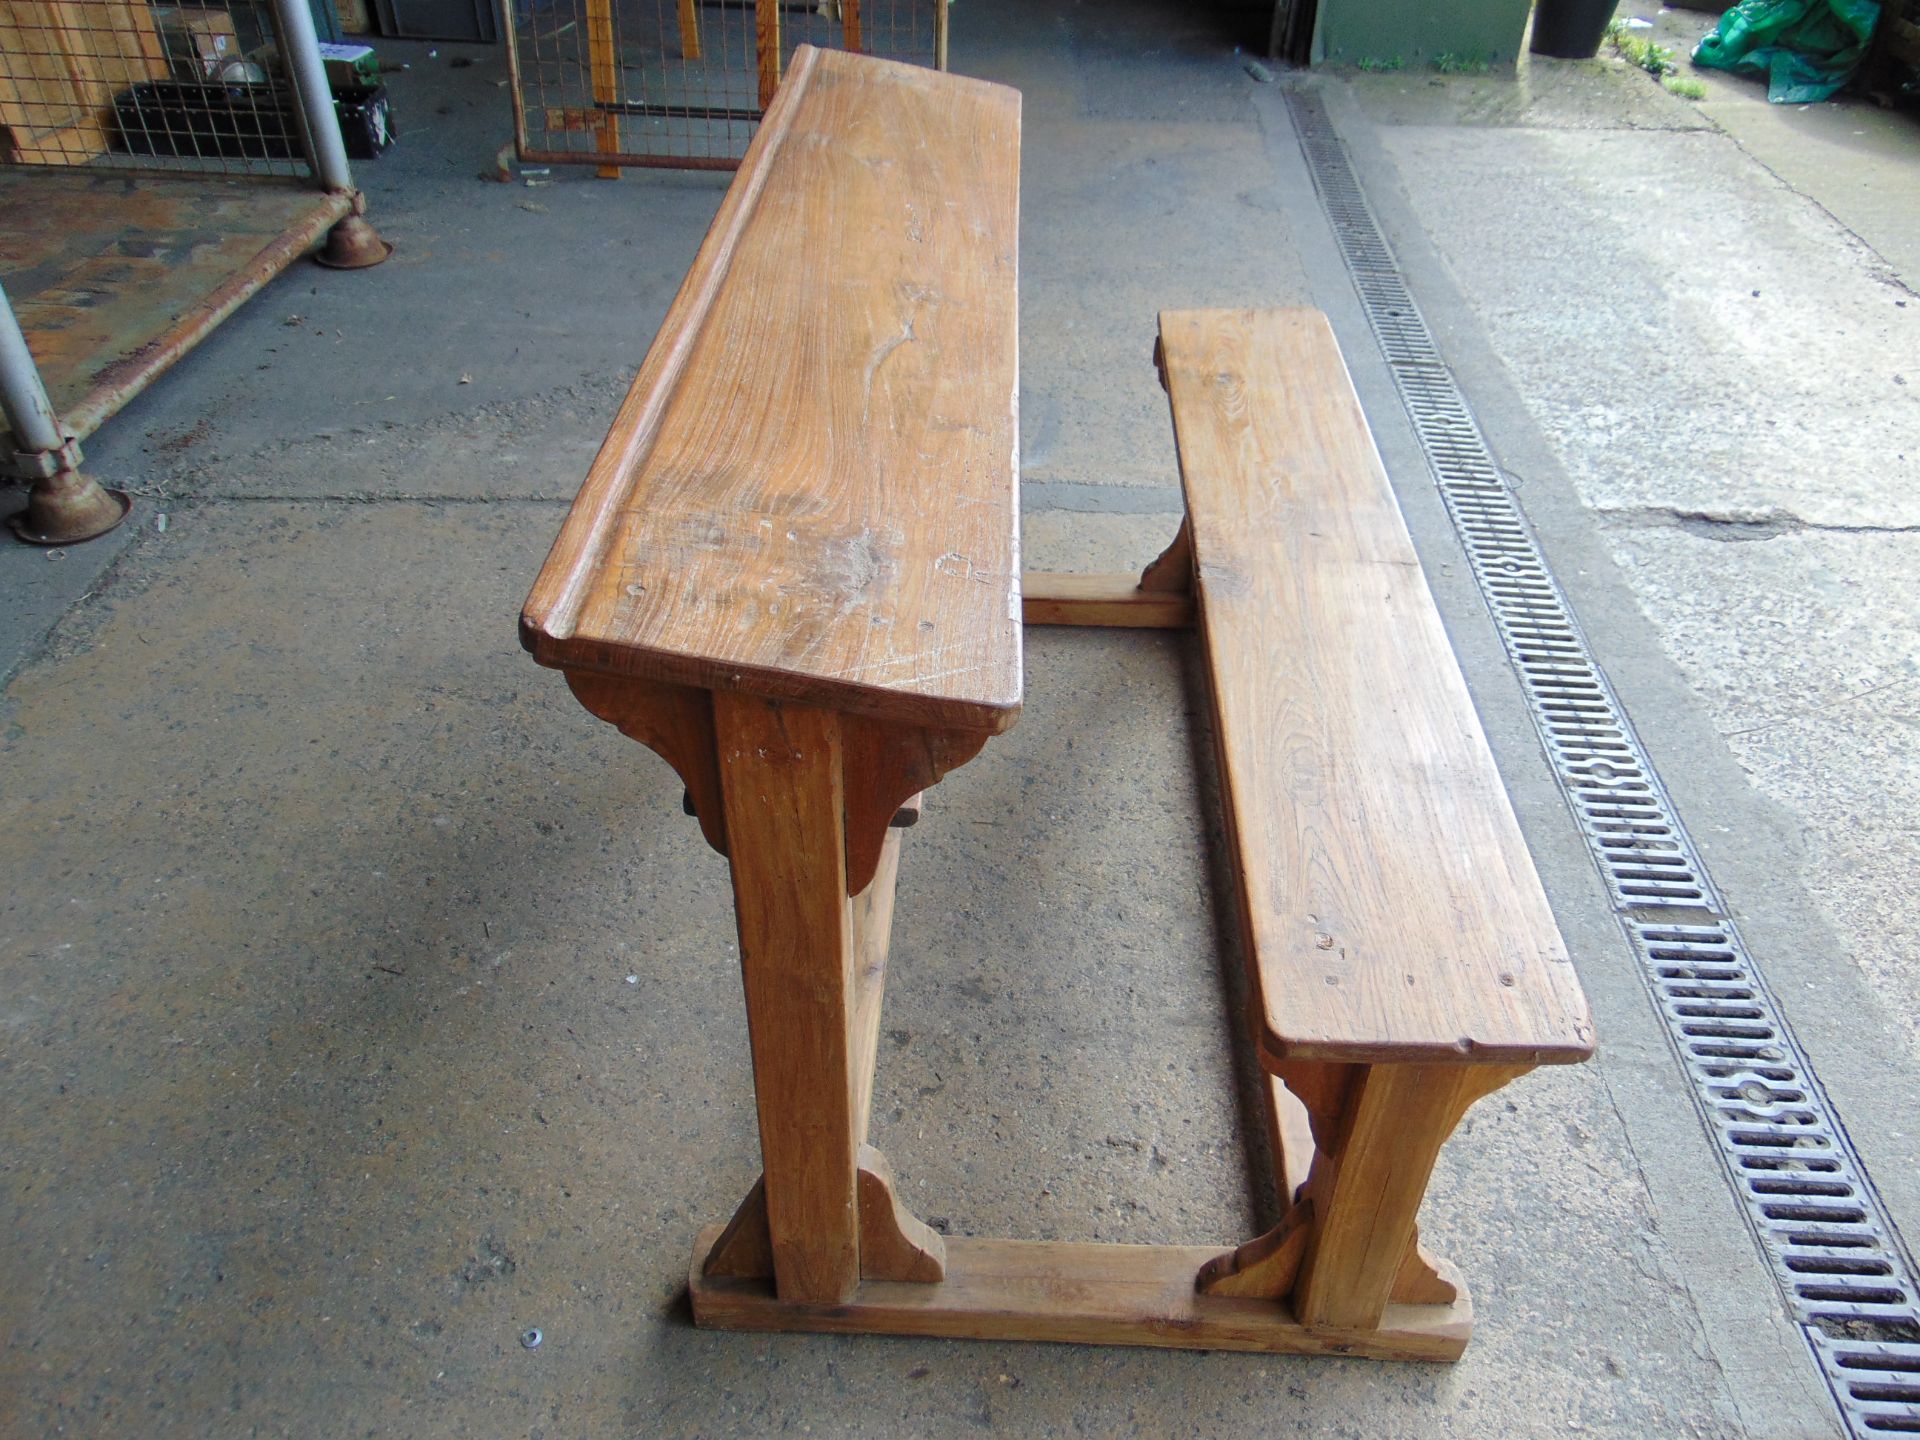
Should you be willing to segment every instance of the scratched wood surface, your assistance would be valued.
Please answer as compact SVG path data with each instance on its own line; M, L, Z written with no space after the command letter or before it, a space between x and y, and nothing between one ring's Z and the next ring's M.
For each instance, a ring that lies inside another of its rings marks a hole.
M1016 474L1018 93L1004 87L860 56L801 47L597 458L522 614L522 640L541 662L756 693L912 724L1000 732L1018 716L1022 682Z
M1591 1018L1329 325L1317 311L1217 311L1162 314L1161 337L1190 519L1222 770L1260 1005L1260 1049L1271 1060L1576 1061L1592 1052Z

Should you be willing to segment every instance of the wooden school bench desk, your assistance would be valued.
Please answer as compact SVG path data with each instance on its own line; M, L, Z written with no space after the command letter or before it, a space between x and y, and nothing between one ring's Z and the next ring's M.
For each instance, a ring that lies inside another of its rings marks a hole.
M1164 313L1156 354L1171 403L1189 515L1145 576L1021 575L1016 464L1019 97L1010 89L932 71L803 47L772 104L536 583L521 620L523 642L589 709L675 766L705 837L732 871L764 1173L728 1223L698 1237L689 1285L697 1324L744 1329L857 1331L1449 1359L1465 1346L1472 1312L1458 1273L1420 1246L1415 1218L1440 1146L1471 1103L1538 1064L1580 1061L1592 1051L1591 1021L1329 327L1314 311ZM907 1210L867 1132L895 879L915 798L1014 724L1021 709L1023 623L1192 626L1203 645L1249 979L1247 1019L1266 1082L1285 1213L1278 1227L1238 1245L1150 1246L941 1237Z

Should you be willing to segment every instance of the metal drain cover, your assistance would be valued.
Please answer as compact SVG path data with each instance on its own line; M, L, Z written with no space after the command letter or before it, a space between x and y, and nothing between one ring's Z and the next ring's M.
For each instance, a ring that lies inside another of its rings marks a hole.
M1591 650L1404 281L1318 94L1292 89L1286 100L1316 188L1361 301L1525 695L1551 765L1595 860L1759 1246L1853 1437L1920 1432L1920 1285L1858 1157L1726 910L1645 750Z

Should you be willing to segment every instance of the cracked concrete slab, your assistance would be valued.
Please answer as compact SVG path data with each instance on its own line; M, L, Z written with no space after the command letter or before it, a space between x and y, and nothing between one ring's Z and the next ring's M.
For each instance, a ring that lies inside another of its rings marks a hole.
M1817 207L1789 192L1719 133L1517 132L1418 126L1383 129L1383 139L1423 225L1473 304L1587 503L1609 510L1635 506L1788 511L1815 525L1908 525L1920 519L1920 306L1883 264Z
M1791 193L1721 134L1523 136L1524 160L1493 151L1476 132L1420 126L1382 130L1410 201L1589 510L1636 597L1756 786L1788 810L1808 841L1797 872L1913 1046L1912 873L1919 854L1904 815L1920 801L1920 785L1906 761L1916 713L1909 682L1920 669L1920 598L1911 583L1920 508L1920 394L1906 372L1920 348L1920 307L1880 261L1815 203ZM1442 151L1454 164L1443 184L1433 178ZM1549 230L1564 236L1558 253L1543 247Z
M1745 510L1672 507L1598 508L1594 512L1606 525L1633 528L1677 528L1702 539L1731 543L1763 541L1808 532L1838 535L1896 535L1920 533L1920 525L1884 525L1812 524L1801 517L1772 505Z
M1920 705L1920 640L1911 624L1889 623L1891 617L1920 617L1920 536L1799 531L1729 547L1683 528L1646 528L1616 534L1611 547L1673 655L1692 678L1715 724L1755 785L1799 818L1807 847L1799 865L1801 879L1831 916L1851 960L1867 972L1890 1014L1902 1020L1914 1062L1920 1063L1920 1022L1910 1000L1920 989L1920 917L1914 911L1911 881L1920 870Z

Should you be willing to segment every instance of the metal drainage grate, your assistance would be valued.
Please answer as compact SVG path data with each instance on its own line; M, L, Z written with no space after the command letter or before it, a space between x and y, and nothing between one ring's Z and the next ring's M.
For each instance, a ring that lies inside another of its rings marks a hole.
M1312 176L1365 309L1524 691L1555 773L1599 867L1757 1239L1853 1437L1920 1431L1920 1285L1858 1157L1725 909L1634 729L1599 666L1412 298L1317 93L1295 90L1286 97Z

